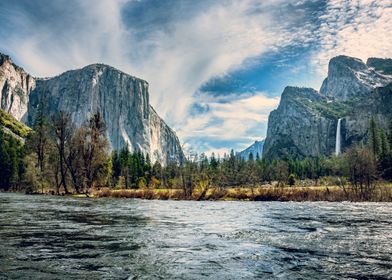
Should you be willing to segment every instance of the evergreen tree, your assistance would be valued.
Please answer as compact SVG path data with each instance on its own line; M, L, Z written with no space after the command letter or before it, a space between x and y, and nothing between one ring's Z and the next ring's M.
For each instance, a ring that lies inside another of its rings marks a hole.
M372 153L373 153L375 159L379 159L382 153L382 141L380 131L373 117L370 122L370 124L368 132L368 144Z
M4 133L0 127L0 188L7 190L12 187L17 186L21 180L21 178L23 171L23 165L22 161L23 157L22 147L19 141L10 135Z
M219 165L219 163L215 156L214 151L211 155L210 159L210 163L209 164L212 170L217 170Z

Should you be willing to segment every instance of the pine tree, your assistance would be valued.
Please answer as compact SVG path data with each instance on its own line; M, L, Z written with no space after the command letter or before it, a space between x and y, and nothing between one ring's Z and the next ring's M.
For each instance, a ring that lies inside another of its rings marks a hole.
M210 158L210 162L209 164L211 168L211 169L216 170L217 170L219 163L217 159L216 158L214 153L212 153Z
M380 129L381 143L381 157L382 159L386 159L390 154L391 152L391 148L387 135L384 130Z
M382 143L380 132L378 127L373 117L370 122L370 124L368 132L368 144L375 158L376 159L380 158L382 151Z

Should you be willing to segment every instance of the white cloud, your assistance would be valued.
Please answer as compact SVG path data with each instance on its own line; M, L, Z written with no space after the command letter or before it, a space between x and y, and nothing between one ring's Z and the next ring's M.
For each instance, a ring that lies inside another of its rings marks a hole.
M100 1L87 0L81 1L58 2L68 6L56 7L54 1L52 8L56 8L56 13L50 17L42 18L33 17L34 11L27 11L22 8L14 7L7 16L14 26L14 30L2 41L2 47L10 51L17 61L20 61L27 71L36 76L53 76L70 69L79 68L91 63L104 62L120 68L131 70L130 63L124 60L126 45L125 41L126 31L121 20L121 7L127 1L121 0L115 0L111 1L105 0ZM43 10L47 7L39 7Z
M187 120L189 106L197 101L194 96L200 86L213 77L222 75L239 66L248 58L262 55L263 53L273 51L296 40L295 35L284 30L284 24L277 24L272 16L271 10L278 8L288 1L278 0L259 1L253 0L216 2L206 10L189 18L174 22L169 29L152 29L143 39L135 37L137 30L123 24L121 10L128 1L123 0L111 1L79 1L69 1L72 7L59 14L49 22L26 15L26 10L14 10L18 17L10 17L16 24L17 31L2 43L5 48L11 50L13 55L23 64L27 70L38 76L46 76L55 75L69 69L81 67L89 63L104 62L149 81L150 87L150 99L152 104L166 121L180 132L181 136L185 138L189 137L188 132L192 135L194 126L203 127L214 117L224 120L225 130L229 131L234 129L237 136L246 132L246 127L229 112L241 114L241 119L253 124L259 121L265 122L268 112L263 112L262 118L254 106L268 100L263 100L257 95L251 100L256 102L249 105L249 100L241 100L234 104L226 104L210 103L214 115L200 116L191 122ZM217 137L223 129L211 126L198 133L206 133L206 137ZM221 136L227 139L233 137L226 132ZM240 106L237 112L233 106ZM58 25L63 20L64 25Z
M30 15L34 12L23 9L0 11L0 17L6 17L14 30L2 38L2 49L7 50L29 71L38 76L55 75L63 71L97 62L107 63L131 74L147 80L150 85L150 101L159 114L177 131L183 141L202 135L207 139L218 139L243 143L265 136L261 129L255 134L249 133L252 127L266 126L268 112L276 106L278 100L266 98L262 93L251 95L242 95L225 103L219 102L195 95L201 85L213 77L220 76L243 66L247 59L276 51L286 46L308 46L319 42L321 46L311 59L325 71L325 66L330 58L339 54L347 54L365 59L369 56L391 56L390 26L392 26L391 0L377 1L344 1L332 0L328 2L326 13L319 18L323 22L317 31L301 9L297 11L292 10L307 1L289 0L273 0L211 1L211 5L202 11L185 18L177 19L170 24L170 28L151 27L139 37L137 28L124 24L122 9L132 1L122 0L75 0L73 1L49 2L53 6L66 3L68 7L57 7L57 13L43 20ZM189 116L189 107L195 103L203 103L211 108L208 113L195 116Z
M150 35L152 41L156 42L155 46L147 61L142 61L140 65L144 77L151 82L151 100L159 112L177 124L183 125L179 121L187 115L188 108L194 101L193 95L201 85L212 77L222 75L236 67L240 66L245 59L263 54L281 42L282 38L277 34L271 31L272 19L268 12L254 14L250 14L251 9L254 8L255 1L234 1L227 4L218 4L213 6L208 10L193 18L176 23L170 32L159 31ZM149 39L148 44L152 44Z
M212 97L204 94L198 97L200 105L208 108L207 112L193 116L188 118L184 126L178 133L185 141L191 141L197 150L205 150L210 153L214 149L227 152L232 148L236 148L240 149L244 148L253 141L261 139L267 124L269 112L276 108L280 101L279 97L269 98L264 93L260 92L254 94L248 94L225 96L226 102L222 103L222 97ZM208 142L214 142L218 143L224 141L236 143L234 146L225 148L217 149L208 144ZM193 140L198 138L198 142Z
M319 39L321 49L317 51L311 59L316 63L321 73L326 74L328 62L332 57L342 54L359 58L365 61L369 57L392 57L392 42L391 38L392 34L391 30L392 22L392 2L389 0L348 0L343 1L339 0L331 0L328 4L326 13L320 17L322 23L316 35Z

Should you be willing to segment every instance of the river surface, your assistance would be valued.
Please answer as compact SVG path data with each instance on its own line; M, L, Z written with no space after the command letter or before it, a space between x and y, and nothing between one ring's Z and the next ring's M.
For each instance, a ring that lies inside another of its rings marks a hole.
M332 203L232 202L156 201L121 199L81 199L51 196L33 196L0 193L0 279L303 279L392 279L392 204L382 203Z

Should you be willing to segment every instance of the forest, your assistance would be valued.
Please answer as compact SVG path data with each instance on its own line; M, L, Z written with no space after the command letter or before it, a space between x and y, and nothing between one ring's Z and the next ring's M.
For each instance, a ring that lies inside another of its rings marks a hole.
M2 190L24 191L28 193L72 194L90 194L98 190L106 189L100 196L110 195L110 190L138 190L175 189L181 191L181 198L195 198L194 194L198 192L196 198L203 199L209 189L221 191L230 188L248 188L277 187L335 186L345 193L354 192L357 198L364 200L370 199L377 186L388 184L392 179L392 130L386 131L379 127L374 119L370 121L366 143L360 143L349 148L340 156L322 156L311 158L294 158L290 157L269 161L257 155L250 155L248 161L236 156L233 150L228 154L221 156L213 154L209 157L203 154L189 158L183 162L170 162L164 167L158 162L152 163L149 156L138 151L129 153L128 147L110 152L109 143L105 133L105 125L99 113L94 114L85 124L78 128L72 123L70 115L61 111L54 117L47 119L41 108L35 117L33 129L29 132L24 142L1 130L0 135L0 186ZM389 190L387 199L391 199Z

